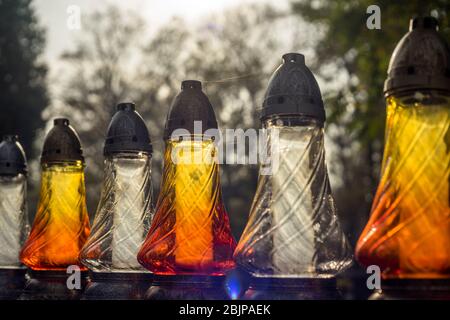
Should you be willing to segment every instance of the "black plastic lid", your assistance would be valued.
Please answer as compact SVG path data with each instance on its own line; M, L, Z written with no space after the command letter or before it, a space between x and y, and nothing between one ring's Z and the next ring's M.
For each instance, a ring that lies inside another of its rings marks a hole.
M311 117L325 123L325 111L319 86L313 74L305 64L305 58L302 54L296 53L287 53L282 56L283 62L277 69L272 76L269 82L265 96L261 113L261 121L271 116L288 115L301 115Z
M448 45L445 40L438 32L438 21L433 17L418 17L410 20L410 27L409 31L400 41L397 45L392 55L388 70L388 76L385 82L384 88L384 92L386 96L412 91L432 89L433 90L450 91L450 53Z
M45 139L41 159L41 163L48 163L66 161L84 161L82 153L81 144L78 135L71 125L69 125L69 120L65 118L54 119L54 127L50 130Z
M177 129L185 129L192 135L194 135L194 121L201 121L203 135L207 129L217 129L218 125L213 108L207 96L203 92L201 82L194 80L184 80L181 85L181 91L175 98L169 110L166 123L164 135L164 139L169 139L171 136L173 131Z
M21 173L26 175L27 171L27 163L25 153L21 145L18 140L18 135L5 135L0 143L0 175L16 175Z
M117 153L136 153L143 152L151 154L152 152L152 146L148 130L143 119L135 109L135 104L131 102L125 102L117 104L117 110L110 123L107 131L107 135L104 147L104 155L109 155Z

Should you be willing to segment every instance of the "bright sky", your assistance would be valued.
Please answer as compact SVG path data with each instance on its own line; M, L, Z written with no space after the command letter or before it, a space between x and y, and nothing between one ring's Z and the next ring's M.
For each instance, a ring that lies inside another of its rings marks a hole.
M199 17L209 13L215 12L243 3L268 2L268 0L125 0L99 0L95 1L89 0L35 0L34 4L38 14L40 21L47 29L47 38L46 57L48 62L58 58L62 51L70 47L73 37L83 30L69 30L67 27L67 22L69 15L67 12L68 7L72 5L80 6L81 12L81 20L83 19L83 15L99 9L109 4L113 4L125 9L135 10L143 16L152 27L159 26L168 20L173 16L181 16L188 21L194 21ZM286 0L282 0L280 3L286 3Z

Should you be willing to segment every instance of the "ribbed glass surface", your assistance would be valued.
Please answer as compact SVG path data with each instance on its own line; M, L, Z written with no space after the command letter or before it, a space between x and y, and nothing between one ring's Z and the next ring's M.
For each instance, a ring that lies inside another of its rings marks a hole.
M23 243L28 235L29 230L29 226L26 202L27 186L26 176L22 174L12 176L0 176L0 268L19 268L21 264L19 257L20 250Z
M42 169L40 196L36 216L29 236L20 254L21 261L27 266L34 270L65 270L70 265L79 265L79 253L89 234L90 230L85 198L84 169L82 161L50 164L43 164Z
M168 141L166 146L163 179L154 220L146 240L139 253L138 260L147 268L156 274L207 274L218 275L235 266L231 256L235 247L235 242L231 234L229 220L221 198L221 188L219 178L219 169L214 157L216 148L212 141Z
M387 100L387 114L386 139L381 178L373 204L371 217L360 238L356 250L357 259L364 265L379 265L385 278L435 278L450 277L450 221L449 192L450 138L449 130L450 122L450 101L448 97L432 94L432 95L412 96L399 98L391 97Z
M258 277L327 277L334 276L351 264L351 254L348 244L340 226L330 188L325 160L323 129L313 122L296 122L289 118L266 122L267 137L267 147L271 160L271 173L260 174L257 188L247 225L239 242L235 254L235 261L247 271Z
M82 251L81 256L82 263L93 271L112 272L129 272L146 270L137 262L137 254L148 232L153 213L151 204L152 196L151 171L151 156L144 154L119 154L108 157L105 161L104 177L101 198L98 205L91 233Z

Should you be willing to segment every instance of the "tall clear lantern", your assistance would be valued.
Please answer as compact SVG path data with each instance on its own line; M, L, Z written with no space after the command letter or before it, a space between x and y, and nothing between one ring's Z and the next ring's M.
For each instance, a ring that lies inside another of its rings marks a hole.
M266 138L265 153L267 157L260 166L259 179L248 221L234 254L235 260L240 267L256 278L265 279L299 279L332 278L349 266L352 261L351 251L340 225L330 187L325 158L323 125L325 120L325 113L319 87L313 75L306 65L304 56L295 52L283 55L283 63L275 72L270 80L262 108L261 119Z

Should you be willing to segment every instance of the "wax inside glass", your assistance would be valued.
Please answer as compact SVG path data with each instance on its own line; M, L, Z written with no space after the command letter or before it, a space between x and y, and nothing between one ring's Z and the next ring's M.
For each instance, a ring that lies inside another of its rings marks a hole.
M41 189L37 211L30 234L22 249L20 256L22 263L34 270L65 270L70 265L80 265L78 256L90 232L89 220L85 200L84 166L81 161L46 164L42 165Z
M256 277L302 278L333 277L351 264L351 253L345 236L340 226L330 188L325 159L323 127L316 120L299 117L281 117L267 120L264 125L267 137L266 148L271 163L260 167L258 185L250 213L249 220L238 244L235 254L235 259L240 266Z
M26 202L27 186L26 176L22 174L11 176L0 176L0 268L20 268L21 264L19 257L20 250L29 232L29 227Z
M81 253L81 260L89 269L99 272L129 272L146 270L137 262L137 254L147 234L152 218L152 213L151 156L144 153L120 153L106 157L101 197L97 209L91 233Z
M216 147L211 140L187 140L176 141L168 140L166 146L162 184L154 220L146 240L140 251L138 258L143 265L153 272L159 274L195 274L220 275L234 266L232 255L235 246L235 242L231 234L228 217L221 199L221 192L218 163L215 159Z

